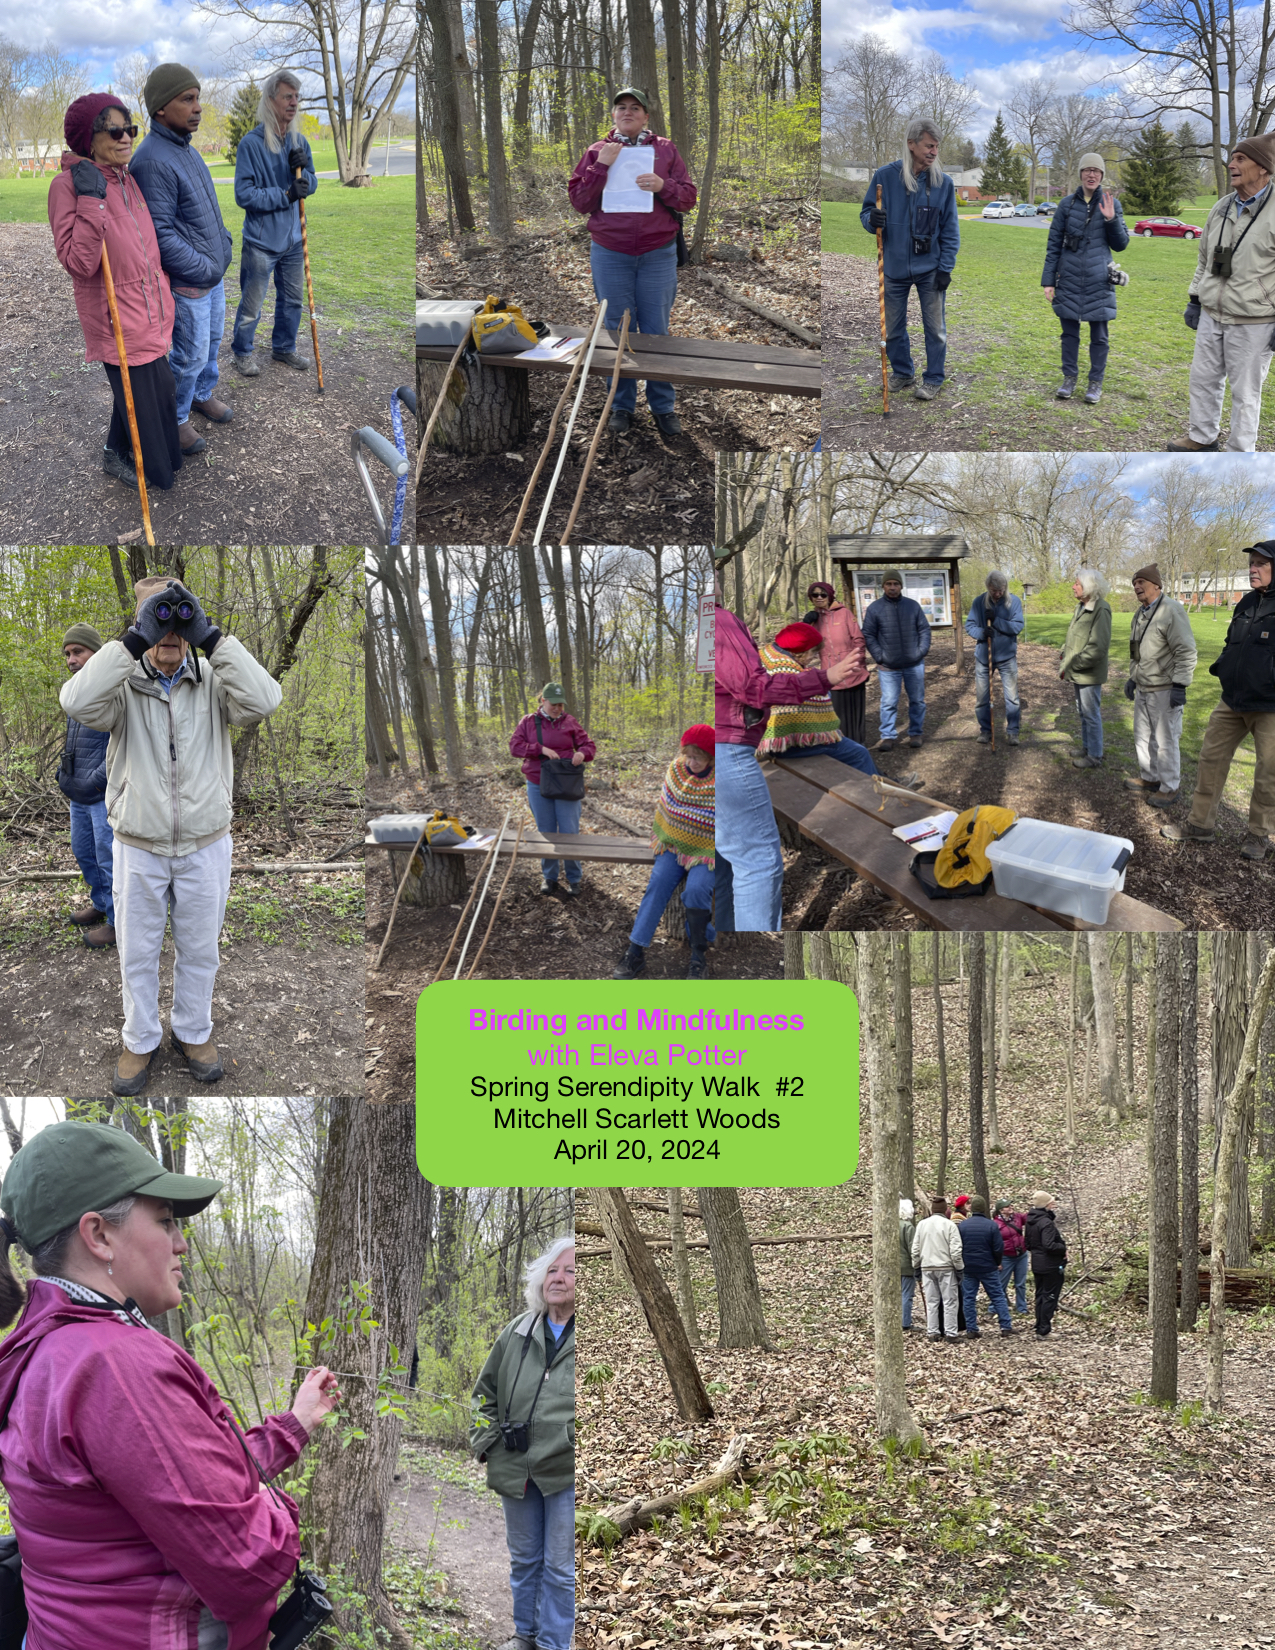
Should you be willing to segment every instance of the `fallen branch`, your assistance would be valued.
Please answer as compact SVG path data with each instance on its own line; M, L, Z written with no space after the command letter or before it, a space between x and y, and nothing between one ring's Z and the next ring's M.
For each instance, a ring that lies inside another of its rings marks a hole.
M851 1240L865 1240L871 1238L871 1233L834 1232L822 1234L797 1234L781 1236L751 1237L749 1241L751 1247L782 1245L798 1243ZM609 1247L596 1249L578 1250L578 1257L583 1258L609 1257L612 1251ZM663 1249L672 1247L672 1239L646 1237L647 1247ZM710 1247L706 1240L687 1240L686 1248L706 1249ZM578 1225L577 1230L583 1229Z
M586 794L585 800L588 805L605 820L634 837L641 837L646 834L607 811L597 804L592 797Z
M724 279L701 268L698 277L712 286L733 302L751 311L810 345L818 348L821 344L820 336L799 325L780 313L745 296Z
M744 1464L745 1449L751 1440L750 1435L742 1434L732 1438L723 1456L711 1474L682 1489L646 1502L639 1497L606 1512L602 1515L618 1528L621 1538L640 1528L648 1527L655 1519L676 1511L685 1502L719 1489L737 1477L749 1482L777 1469L780 1463L776 1462L750 1468Z
M1020 1413L1019 1409L1007 1403L1000 1403L966 1411L953 1415L942 1415L929 1418L917 1417L918 1423L925 1427L935 1427L952 1424L987 1414L1002 1412L1016 1415Z

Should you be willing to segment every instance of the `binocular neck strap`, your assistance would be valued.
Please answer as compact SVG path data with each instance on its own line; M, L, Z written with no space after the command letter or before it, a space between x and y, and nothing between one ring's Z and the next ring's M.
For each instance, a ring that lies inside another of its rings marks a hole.
M508 1392L504 1421L506 1425L509 1423L512 1400L531 1341L534 1330L523 1338L523 1346L513 1381ZM534 1413L535 1402L533 1401L532 1412ZM538 1400L539 1392L538 1385L536 1397ZM529 1413L528 1422L531 1417Z
M1267 190L1261 202L1254 211L1249 214L1249 218L1240 234L1229 246L1220 249L1230 251L1232 258L1270 198L1271 187L1268 182ZM1219 239L1219 247L1221 243Z
M241 1430L232 1413L230 1419L231 1428L245 1454L255 1470L260 1481L266 1488L277 1506L284 1511L283 1504L271 1482L264 1473L259 1463L249 1448ZM296 1570L296 1578L300 1579L303 1573L299 1555Z

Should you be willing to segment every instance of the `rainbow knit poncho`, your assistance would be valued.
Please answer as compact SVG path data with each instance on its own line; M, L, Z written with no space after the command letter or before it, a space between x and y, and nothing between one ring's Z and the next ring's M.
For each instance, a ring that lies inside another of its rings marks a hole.
M806 747L837 743L842 736L839 720L830 698L825 694L794 705L773 705L765 735L758 748L759 754L778 754L794 746ZM758 648L762 667L770 674L799 672L802 668L791 655L768 642Z
M692 774L680 752L667 770L651 828L651 845L657 853L668 851L676 854L679 864L687 869L697 865L714 867L714 776L712 768L700 775Z

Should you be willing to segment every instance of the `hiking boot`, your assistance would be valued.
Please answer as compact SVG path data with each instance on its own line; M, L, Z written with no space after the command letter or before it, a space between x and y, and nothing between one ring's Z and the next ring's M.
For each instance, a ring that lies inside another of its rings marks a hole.
M233 411L229 405L211 396L206 400L202 401L196 400L192 402L192 409L211 422L220 424L231 422L233 418Z
M896 394L905 393L913 390L915 382L914 376L904 377L892 372L888 385L889 391Z
M981 1338L981 1332L975 1329L966 1329L965 1334L967 1339L974 1339Z
M680 419L676 413L653 413L654 421L661 434L671 437L681 435L683 431Z
M1090 380L1084 396L1084 401L1088 404L1096 404L1100 401L1102 394L1102 385L1100 381Z
M940 391L942 384L930 384L923 381L914 387L913 392L914 398L923 401L930 401L936 398Z
M232 364L235 371L246 378L260 376L260 366L254 354L242 355L232 352Z
M141 1093L147 1085L149 1070L155 1050L142 1054L136 1054L126 1048L117 1061L111 1092L118 1096L134 1096Z
M1172 841L1194 841L1202 843L1212 843L1216 838L1216 832L1207 828L1194 825L1189 820L1184 823L1170 822L1162 826L1159 833L1162 837Z
M922 748L923 740L921 735L910 735L907 742L910 749L918 749Z
M496 1650L536 1650L534 1642L516 1633L499 1646Z
M1153 780L1149 781L1138 777L1125 777L1123 781L1124 788L1133 791L1140 791L1151 792L1158 791L1160 787L1160 782Z
M643 973L646 965L645 948L631 941L623 958L611 978L617 980L631 980Z
M559 885L557 879L552 880L542 877L539 889L540 895L554 895L558 890Z
M170 1029L170 1042L173 1051L197 1081L212 1083L224 1077L224 1068L218 1056L216 1045L210 1041L197 1045L184 1045Z
M608 421L608 430L615 434L621 434L628 433L632 426L633 416L630 411L622 409L615 409L610 413Z
M132 463L120 457L113 448L105 447L103 453L103 471L109 477L119 480L136 491L138 487L137 475Z
M1102 767L1102 759L1083 754L1072 759L1072 766L1079 769L1093 769Z
M68 922L76 926L85 927L105 921L105 913L99 910L90 903L70 913L67 918Z
M943 1335L940 1333L927 1333L927 1341L931 1343L941 1343L943 1339Z
M1165 450L1171 452L1210 452L1219 450L1218 437L1208 443L1200 443L1188 438L1182 440L1167 443Z
M687 909L686 914L686 923L691 945L691 956L685 979L703 979L706 974L706 951L708 943L709 912L705 909Z
M982 745L990 745L992 736L989 731L980 730L977 738L977 742Z
M206 450L207 443L192 427L189 420L178 425L178 433L180 448L183 456L190 456Z
M1155 793L1149 793L1144 797L1148 805L1158 808L1168 808L1172 806L1179 800L1180 794L1178 790L1169 791L1161 790Z
M1245 840L1240 849L1240 854L1247 859L1258 861L1264 860L1269 849L1269 839L1251 834L1247 834Z
M271 357L274 361L288 366L299 371L308 371L311 363L294 351L296 350L283 352L272 350Z
M561 884L561 891L564 897L570 899L574 899L579 894L579 884L566 883Z
M1075 377L1064 377L1055 394L1056 399L1063 400L1071 399L1074 393L1077 381Z
M1016 1327L1011 1324L1010 1326L1001 1328L1000 1333L1003 1338L1016 1336L1020 1332Z
M1008 744L1012 746L1018 746L1020 743L1020 736L1018 732L1014 731L1007 731L1005 737Z
M107 948L116 945L116 934L115 927L109 923L98 927L91 928L83 934L83 943L85 947L93 949Z
M880 740L876 748L879 752L886 753L893 751L897 746L898 742L894 737L886 738Z

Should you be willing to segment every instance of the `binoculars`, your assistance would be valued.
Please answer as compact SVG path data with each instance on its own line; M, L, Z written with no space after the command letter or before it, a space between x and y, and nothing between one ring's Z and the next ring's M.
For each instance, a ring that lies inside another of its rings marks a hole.
M506 1422L499 1425L504 1448L509 1452L527 1453L529 1449L529 1428L527 1423L510 1423Z
M156 603L155 613L160 622L166 623L174 619L182 623L190 622L194 615L194 605L190 600L178 599L175 603L164 598Z
M329 1622L333 1612L333 1606L327 1595L324 1580L313 1572L304 1570L298 1574L293 1590L269 1622L272 1650L296 1650Z
M1211 268L1212 275L1225 279L1230 279L1232 272L1232 264L1234 248L1230 246L1225 247L1219 246L1214 251Z

